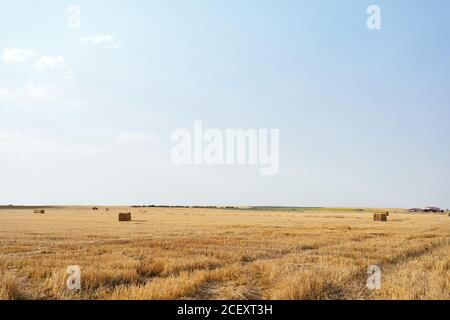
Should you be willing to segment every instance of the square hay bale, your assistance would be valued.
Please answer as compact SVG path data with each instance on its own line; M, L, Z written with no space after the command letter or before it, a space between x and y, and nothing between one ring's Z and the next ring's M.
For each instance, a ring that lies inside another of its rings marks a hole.
M120 222L127 221L131 221L131 213L129 212L127 213L119 213L119 220Z
M374 216L374 221L379 221L386 222L387 220L387 214L385 214L375 213Z
M34 212L32 213L39 214L45 214L45 210L41 209L37 209L32 211Z

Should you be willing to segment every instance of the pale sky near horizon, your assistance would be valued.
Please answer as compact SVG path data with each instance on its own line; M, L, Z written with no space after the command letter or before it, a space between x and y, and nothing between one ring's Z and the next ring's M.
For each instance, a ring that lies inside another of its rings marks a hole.
M149 1L87 0L60 1L0 0L0 204L147 204L395 207L450 206L450 42L449 1L363 0L258 1L190 0ZM171 133L178 128L191 129L197 119L209 128L233 128L280 129L280 172L273 176L261 176L256 166L175 166L171 161ZM381 7L382 30L369 30L366 25L368 5ZM81 29L68 30L66 8L74 4L81 8Z

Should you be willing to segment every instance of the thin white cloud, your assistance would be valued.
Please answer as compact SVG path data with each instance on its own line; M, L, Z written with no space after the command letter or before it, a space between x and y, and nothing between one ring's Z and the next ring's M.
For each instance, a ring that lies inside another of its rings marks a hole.
M65 60L63 56L54 57L50 56L43 56L36 60L35 65L37 68L42 69L52 69L60 67L64 65L65 64Z
M43 56L36 60L34 64L37 68L41 70L56 69L63 70L59 72L63 78L68 81L73 80L75 76L75 70L70 67L66 64L65 59L63 56L59 56L55 57L51 56Z
M33 97L50 100L56 100L61 96L61 92L57 89L53 88L46 84L37 84L33 82L29 82L27 85L27 89L26 92Z
M37 137L34 135L25 135L21 133L12 131L0 131L0 155L35 154L35 153L46 154L58 154L81 155L91 155L103 152L103 149L93 146L69 144L42 137Z
M12 90L7 88L0 88L0 98L13 100L26 99L52 100L58 100L62 96L62 92L58 89L52 87L47 84L40 84L32 82L28 82L25 88L23 89Z
M16 139L20 138L21 135L20 134L16 132L12 132L7 130L0 132L0 137L1 141L6 140Z
M4 88L0 88L0 97L10 97L11 93L9 89Z
M10 49L5 49L2 54L2 60L7 63L25 63L35 58L38 54L37 52L33 50L28 49L8 48Z
M23 91L17 91L11 90L7 88L0 88L0 98L7 99L17 99L21 97L23 93Z
M119 49L120 48L120 44L117 38L113 35L98 35L94 36L90 36L86 37L80 39L80 43L84 45L90 45L88 44L99 45L108 45L115 49Z
M2 60L6 63L12 64L25 63L32 62L35 67L40 70L59 69L63 69L60 73L63 78L68 81L73 79L75 75L75 71L69 67L66 63L64 56L39 56L36 50L25 49L21 49L13 48L11 49L5 49L1 56ZM2 95L0 92L0 97L5 95L4 91Z
M160 139L160 136L155 134L142 133L136 132L131 132L127 133L123 133L118 136L116 140L117 143L122 144L138 144L145 143L158 140Z
M69 81L74 79L75 75L76 75L76 71L74 69L70 68L67 68L61 72L61 74L65 80Z

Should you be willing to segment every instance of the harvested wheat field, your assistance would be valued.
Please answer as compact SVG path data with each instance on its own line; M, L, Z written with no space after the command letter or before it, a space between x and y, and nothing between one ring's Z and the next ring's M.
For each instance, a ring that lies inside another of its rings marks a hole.
M45 208L45 215L34 215L32 209L5 208L0 210L0 299L450 299L450 218L443 214L409 214L402 210L391 210L387 222L373 222L374 210L335 209L265 210L154 208L100 208L94 212L91 207L55 208ZM382 269L381 290L366 289L367 270L370 265L377 265ZM81 266L81 290L69 290L66 285L67 266ZM118 222L119 212L132 212L133 220L129 222Z

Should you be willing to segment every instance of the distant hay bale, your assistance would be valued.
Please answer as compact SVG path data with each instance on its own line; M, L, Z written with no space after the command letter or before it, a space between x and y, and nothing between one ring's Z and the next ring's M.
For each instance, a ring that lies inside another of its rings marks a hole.
M131 221L131 213L129 212L127 213L119 213L119 220L120 222L127 221Z
M107 211L109 211L109 208L104 209Z
M45 210L39 209L37 209L33 211L33 213L38 214L45 214Z
M375 213L374 216L374 221L381 221L385 222L387 221L387 217L389 215L385 213L386 214Z

